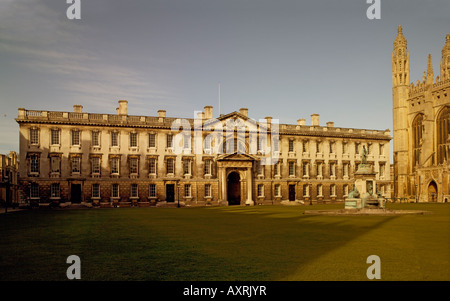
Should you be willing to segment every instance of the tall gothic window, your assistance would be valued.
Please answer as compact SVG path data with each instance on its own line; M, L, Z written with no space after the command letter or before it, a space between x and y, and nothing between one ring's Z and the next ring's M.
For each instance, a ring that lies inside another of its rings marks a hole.
M438 164L442 164L449 159L450 155L450 107L446 106L439 115L437 122L437 142Z
M423 114L418 114L415 118L412 125L413 145L413 166L414 166L418 165L420 157L420 151L422 143L423 122Z

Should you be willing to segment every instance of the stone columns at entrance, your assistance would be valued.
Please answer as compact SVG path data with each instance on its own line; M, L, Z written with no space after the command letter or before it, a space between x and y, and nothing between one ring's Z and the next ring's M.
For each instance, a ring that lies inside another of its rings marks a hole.
M254 201L252 199L252 176L251 167L247 168L247 191L248 195L247 199L245 203L247 205L254 205Z

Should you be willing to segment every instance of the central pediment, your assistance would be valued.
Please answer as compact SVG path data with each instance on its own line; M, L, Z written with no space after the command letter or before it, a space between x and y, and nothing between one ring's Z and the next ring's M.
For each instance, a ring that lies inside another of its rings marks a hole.
M255 157L247 154L241 153L235 153L231 154L228 154L220 155L217 160L220 161L252 161L259 160Z

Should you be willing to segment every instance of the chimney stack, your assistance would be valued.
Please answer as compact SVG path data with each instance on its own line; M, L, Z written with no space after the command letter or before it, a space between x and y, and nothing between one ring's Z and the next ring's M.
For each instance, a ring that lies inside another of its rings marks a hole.
M248 117L248 108L241 108L240 111L240 113L246 117Z
M314 126L319 126L319 114L312 114L311 117L311 125Z
M305 119L298 119L297 121L297 125L299 125L304 126L305 124Z
M77 113L82 113L82 110L83 106L81 105L76 105L72 106L74 107L74 112Z
M127 105L128 101L126 100L119 100L119 104L118 113L120 115L127 115Z
M206 106L204 107L205 119L212 119L213 117L213 107L211 106Z
M327 127L334 127L334 122L327 122Z

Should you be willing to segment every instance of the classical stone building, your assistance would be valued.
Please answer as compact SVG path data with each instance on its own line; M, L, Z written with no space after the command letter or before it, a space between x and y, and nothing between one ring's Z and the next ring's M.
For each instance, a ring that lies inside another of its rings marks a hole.
M334 127L334 122L329 122L324 126L319 126L319 114L311 115L312 125L305 125L305 119L299 119L297 124L280 124L270 117L257 121L248 117L248 112L245 108L213 118L213 107L207 106L192 119L168 118L164 110L159 110L157 116L132 116L127 114L127 101L121 100L116 114L96 114L83 112L81 105L74 105L74 112L37 111L20 108L17 120L20 126L20 179L24 192L30 199L43 203L55 201L62 203L86 202L103 206L158 205L169 203L187 205L243 205L343 201L354 184L354 174L360 161L363 147L368 150L367 161L372 163L377 173L377 190L390 198L389 130L371 130Z
M21 200L20 195L19 184L18 180L19 166L19 162L17 152L12 151L7 155L0 154L0 203L3 207L8 200L8 206L18 205Z
M393 102L394 191L395 198L406 198L412 201L447 202L450 198L450 88L450 34L446 35L445 44L442 50L440 69L440 76L434 76L431 54L428 58L428 65L421 81L417 80L416 84L410 83L409 74L409 54L407 46L407 41L402 32L403 27L399 26L397 36L394 42L394 50L392 56Z

